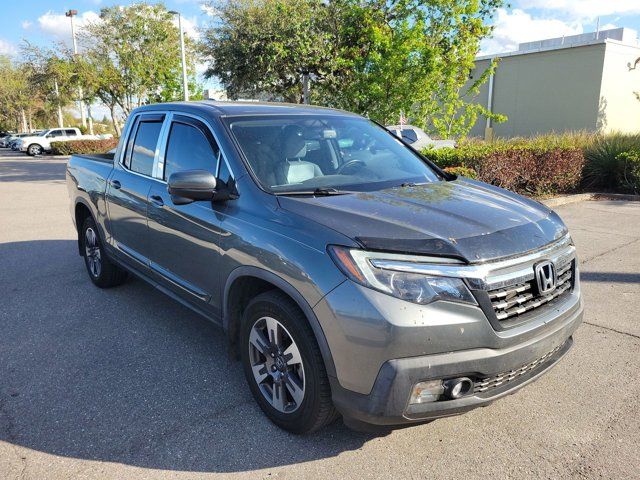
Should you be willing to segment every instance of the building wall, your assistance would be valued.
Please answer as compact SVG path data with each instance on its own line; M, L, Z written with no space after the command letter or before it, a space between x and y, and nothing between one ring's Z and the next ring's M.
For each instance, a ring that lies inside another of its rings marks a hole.
M602 131L608 132L615 131L634 133L640 132L640 102L633 92L640 92L640 63L633 69L633 65L640 56L640 48L636 47L609 42L607 46L604 63L603 78L600 96L600 108L599 125Z
M605 43L508 56L501 59L494 76L493 112L505 114L509 121L493 125L495 137L529 136L542 133L578 130L595 130L597 127L603 65L605 56ZM486 120L480 118L471 132L471 136L484 136ZM477 100L486 105L488 90L488 81L482 88ZM487 68L489 60L482 60L477 62L479 73Z

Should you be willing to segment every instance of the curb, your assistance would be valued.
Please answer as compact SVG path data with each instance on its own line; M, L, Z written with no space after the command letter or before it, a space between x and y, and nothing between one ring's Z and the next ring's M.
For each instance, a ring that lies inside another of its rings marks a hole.
M586 193L584 194L567 195L541 200L540 202L546 206L552 208L564 205L587 201L594 199L594 194L590 193Z
M632 201L636 202L640 201L640 195L621 194L609 193L586 193L582 194L568 195L541 200L541 202L548 207L552 208L564 205L587 201L607 200L616 201Z

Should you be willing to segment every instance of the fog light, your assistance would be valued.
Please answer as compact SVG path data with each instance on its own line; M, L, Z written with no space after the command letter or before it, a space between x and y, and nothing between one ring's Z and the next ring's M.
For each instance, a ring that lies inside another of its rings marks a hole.
M417 404L435 402L444 392L444 388L442 380L431 380L416 384L413 388L410 400L410 404Z
M451 399L457 399L468 395L473 392L474 384L472 380L466 377L456 378L457 379L448 380L444 382L444 386L445 396Z

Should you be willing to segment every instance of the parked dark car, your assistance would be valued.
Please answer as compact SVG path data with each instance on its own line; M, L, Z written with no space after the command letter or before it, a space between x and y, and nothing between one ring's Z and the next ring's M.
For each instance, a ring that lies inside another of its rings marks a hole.
M279 104L191 102L144 106L131 113L115 154L72 156L66 174L72 214L78 233L78 248L93 284L105 288L122 284L130 272L224 328L231 354L241 360L251 393L266 415L282 428L299 433L314 431L341 416L352 427L415 423L465 412L511 393L545 373L567 353L583 314L575 247L565 225L553 211L532 200L478 181L448 175L425 159L391 133L362 117L337 110ZM125 305L116 314L127 315Z

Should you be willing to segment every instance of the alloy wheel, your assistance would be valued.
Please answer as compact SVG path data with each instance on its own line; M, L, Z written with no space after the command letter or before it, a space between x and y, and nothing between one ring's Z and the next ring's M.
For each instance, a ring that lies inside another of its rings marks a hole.
M90 227L85 230L85 240L84 244L86 261L90 272L95 278L99 277L102 269L101 255L97 235L93 228Z
M300 407L304 398L305 390L305 379L303 362L298 347L290 334L284 326L274 318L268 317L261 317L252 326L249 338L249 357L254 378L262 394L272 407L283 413L292 413Z

